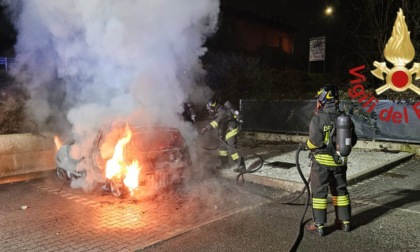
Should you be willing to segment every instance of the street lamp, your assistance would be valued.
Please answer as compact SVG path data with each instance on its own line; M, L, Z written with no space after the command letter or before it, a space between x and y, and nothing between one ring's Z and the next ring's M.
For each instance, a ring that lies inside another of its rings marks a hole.
M326 10L325 8L325 14L328 16L332 16L333 10L334 9L330 6L327 6Z

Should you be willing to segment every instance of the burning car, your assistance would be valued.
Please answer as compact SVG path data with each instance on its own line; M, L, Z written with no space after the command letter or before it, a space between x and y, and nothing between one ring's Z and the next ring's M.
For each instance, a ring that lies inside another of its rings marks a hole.
M55 157L56 165L56 174L59 179L67 181L78 178L86 176L86 170L77 170L77 165L82 160L77 160L72 158L70 152L71 148L75 141L71 141L61 145L56 137L54 140L56 144L58 150Z
M141 194L150 194L167 187L181 183L184 177L185 172L191 165L191 159L188 147L183 137L178 129L171 127L158 125L137 127L130 127L127 125L125 129L113 130L109 132L99 131L89 157L89 162L93 168L101 171L106 178L104 189L110 190L115 197L122 197L127 194L133 195L137 192ZM65 148L70 148L64 144L57 153L57 175L63 177L63 173L68 179L68 175L67 169L63 166L62 158ZM67 158L77 165L78 160ZM58 157L61 152L61 159Z

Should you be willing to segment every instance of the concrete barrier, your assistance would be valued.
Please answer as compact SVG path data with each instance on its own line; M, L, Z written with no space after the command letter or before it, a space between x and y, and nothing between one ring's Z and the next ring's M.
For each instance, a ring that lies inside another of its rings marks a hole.
M53 137L46 134L44 135L41 134L37 135L26 133L28 134L16 134L0 135L0 184L32 179L46 176L46 175L51 173L55 168L55 156L56 148L54 142Z

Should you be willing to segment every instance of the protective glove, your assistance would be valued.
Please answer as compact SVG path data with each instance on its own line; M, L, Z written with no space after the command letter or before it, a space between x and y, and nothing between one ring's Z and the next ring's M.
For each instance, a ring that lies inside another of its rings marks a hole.
M209 128L205 127L201 129L200 133L201 135L205 134L208 130L208 129Z

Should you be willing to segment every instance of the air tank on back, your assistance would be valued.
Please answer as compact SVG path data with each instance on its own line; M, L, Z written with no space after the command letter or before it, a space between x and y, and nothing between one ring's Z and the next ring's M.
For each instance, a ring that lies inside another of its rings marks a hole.
M338 116L336 122L336 150L338 154L342 157L347 157L350 153L353 145L352 144L352 124L351 117L347 115L343 114L343 115Z

